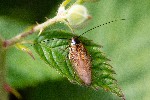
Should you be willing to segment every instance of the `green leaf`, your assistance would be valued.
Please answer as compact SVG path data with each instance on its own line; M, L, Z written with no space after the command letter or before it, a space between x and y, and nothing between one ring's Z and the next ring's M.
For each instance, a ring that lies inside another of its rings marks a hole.
M65 77L66 77L72 82L82 85L82 83L78 76L75 74L73 73L75 72L71 63L68 57L70 43L70 39L75 36L74 34L70 33L60 30L52 30L54 31L43 32L35 41L34 49L36 50L36 51L40 56L49 66L54 68ZM109 61L100 50L101 46L96 44L91 40L88 40L88 39L81 36L79 39L83 44L91 56L92 62L91 60L92 66L92 82L90 86L91 87L95 89L103 88L103 89L111 92L114 93L120 97L124 97L124 96L120 88L118 87L117 82L113 75L115 74L115 72L112 68L107 62Z

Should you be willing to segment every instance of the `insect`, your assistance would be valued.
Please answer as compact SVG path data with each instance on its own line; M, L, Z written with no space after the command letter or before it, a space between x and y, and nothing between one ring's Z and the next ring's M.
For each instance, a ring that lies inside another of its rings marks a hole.
M69 49L69 58L76 72L80 78L86 85L90 85L91 83L91 58L89 54L88 54L86 49L82 43L78 40L78 37L72 37L71 41L71 45Z
M90 85L92 80L91 66L92 66L91 62L91 58L86 49L82 43L79 39L79 37L84 34L96 28L109 23L113 22L115 21L112 21L101 25L99 25L97 26L88 30L80 35L80 36L76 37L72 37L70 46L69 51L69 58L74 68L76 73L83 82L86 85ZM126 19L122 19L120 20L124 20ZM114 20L116 21L118 20Z

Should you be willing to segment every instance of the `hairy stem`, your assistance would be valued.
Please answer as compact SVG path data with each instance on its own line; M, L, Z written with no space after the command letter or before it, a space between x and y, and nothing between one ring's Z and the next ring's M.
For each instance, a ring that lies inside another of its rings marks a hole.
M2 46L2 39L0 36L0 100L8 100L8 95L5 89L4 88L4 84L6 83L6 79L5 81L6 77L6 70L5 61L6 55L6 51Z
M50 19L45 22L41 24L39 24L35 26L30 30L26 32L23 32L16 36L8 40L5 40L3 43L3 47L7 48L8 47L13 45L22 39L32 34L37 31L42 30L50 25L51 25L64 19L62 18L64 17L58 16L53 17L55 18Z

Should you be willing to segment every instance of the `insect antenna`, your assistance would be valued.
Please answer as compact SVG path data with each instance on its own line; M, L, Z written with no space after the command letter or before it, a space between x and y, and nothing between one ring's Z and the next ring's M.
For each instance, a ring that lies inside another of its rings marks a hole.
M120 20L115 20L104 23L100 25L94 27L84 32L80 35L79 34L78 38L85 34L86 33L95 29L102 26L115 22L121 20L126 20L124 19L118 19Z

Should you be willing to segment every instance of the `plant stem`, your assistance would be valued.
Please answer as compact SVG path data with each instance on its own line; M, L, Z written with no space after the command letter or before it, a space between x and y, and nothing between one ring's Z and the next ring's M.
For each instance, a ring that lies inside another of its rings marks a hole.
M3 43L1 36L0 38L0 100L8 100L8 95L5 89L4 90L4 85L6 82L6 67L5 62L6 54L6 50L2 47L2 43Z
M51 25L64 19L62 18L64 17L58 16L53 17L55 18L49 19L45 22L41 24L39 24L35 26L30 30L26 32L23 32L16 36L8 40L5 40L3 43L3 47L7 48L8 47L13 45L18 42L22 39L34 33L35 32L40 30L40 31L49 26L50 25Z
M62 6L66 6L71 0L66 0L60 5Z

